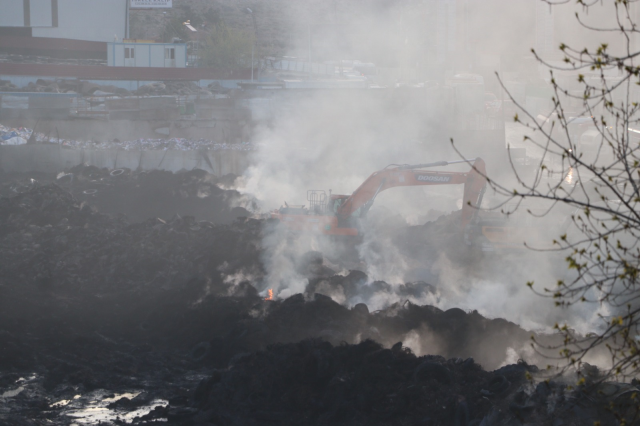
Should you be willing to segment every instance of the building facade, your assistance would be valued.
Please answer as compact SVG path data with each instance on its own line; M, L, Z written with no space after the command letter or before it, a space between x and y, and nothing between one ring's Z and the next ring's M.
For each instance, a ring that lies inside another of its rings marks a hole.
M49 38L92 41L98 42L121 41L127 36L127 14L128 0L0 0L0 31L3 36L22 36L38 38Z

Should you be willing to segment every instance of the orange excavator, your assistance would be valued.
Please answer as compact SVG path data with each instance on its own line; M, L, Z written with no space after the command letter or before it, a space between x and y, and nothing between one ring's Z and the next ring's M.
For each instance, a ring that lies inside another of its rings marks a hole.
M329 193L328 198L324 190L311 190L307 192L308 209L303 205L285 205L279 209L271 212L271 218L279 220L282 225L293 231L314 232L327 235L350 236L358 236L358 219L365 217L380 192L394 187L411 186L464 184L463 202L460 229L465 230L472 220L482 200L486 184L486 172L484 160L477 158L473 160L447 161L410 165L398 165L394 164L374 173L368 178L350 195L338 195ZM458 163L472 163L471 169L467 172L452 172L423 170L432 167L438 167Z

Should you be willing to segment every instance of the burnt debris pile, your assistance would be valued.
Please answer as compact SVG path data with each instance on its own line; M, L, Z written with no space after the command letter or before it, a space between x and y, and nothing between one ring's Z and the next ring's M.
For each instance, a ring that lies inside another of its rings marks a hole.
M106 395L137 391L143 394L118 402L110 398L104 409L121 417L151 403L151 411L136 418L139 424L162 422L181 425L324 424L429 424L437 425L584 424L584 419L608 420L602 406L630 400L629 388L567 391L564 383L535 384L528 378L541 379L536 368L523 362L509 365L530 342L531 333L503 319L488 319L477 313L400 301L375 312L365 304L347 304L356 292L387 292L392 286L382 281L371 283L365 274L356 270L341 275L323 265L319 252L305 254L297 272L310 278L305 291L282 300L265 300L262 240L274 224L269 221L242 217L220 224L182 215L131 222L117 213L138 195L145 205L144 193L155 188L169 200L205 200L220 192L219 205L236 203L222 188L232 185L197 171L182 174L113 172L80 166L52 178L54 185L39 175L37 181L24 178L3 181L0 202L0 345L0 424L67 424L73 407ZM412 282L394 289L402 298L435 292L426 282ZM113 215L102 214L103 206L111 206ZM158 211L166 207L161 204L151 206ZM212 193L200 199L201 191Z
M255 200L232 189L237 176L231 174L219 177L198 169L177 173L157 170L149 171L132 171L128 169L110 169L81 165L57 174L0 174L0 197L11 197L47 183L54 183L72 194L77 201L96 207L102 213L115 215L124 213L130 221L141 221L151 218L159 217L166 220L177 214L183 216L193 216L200 220L206 220L216 223L230 223L238 217L249 217L255 208Z
M365 339L372 339L388 347L400 340L413 342L414 349L424 353L443 355L448 358L473 356L486 368L497 368L505 359L505 355L509 347L520 349L528 344L532 334L503 319L487 319L476 312L468 313L460 309L455 308L444 311L432 306L420 306L408 302L393 304L381 311L369 312L367 305L361 304L348 308L321 294L315 294L311 300L306 300L300 293L281 301L269 302L265 316L261 323L267 326L262 330L271 337L260 340L275 342L296 342L311 336L320 337L334 344L358 342Z
M198 385L193 396L193 404L199 411L197 420L223 425L293 424L298 425L388 425L392 424L459 425L570 425L589 424L598 418L602 425L618 424L612 410L629 419L636 414L633 402L636 386L609 383L589 384L572 389L562 382L547 380L535 382L532 378L542 376L537 368L522 361L490 372L486 371L471 358L446 359L440 356L416 356L399 342L387 349L369 339L354 346L345 344L337 346L318 340L308 340L299 343L274 345L261 352L244 354L234 358L227 369L216 371ZM172 418L178 411L169 407L155 411L152 415ZM593 367L596 378L599 371Z
M141 290L147 287L164 288L172 283L185 281L199 270L205 271L208 265L214 268L224 262L236 263L240 262L257 263L257 247L252 243L258 239L259 227L257 221L241 220L230 226L217 226L205 221L196 221L193 217L176 215L167 220L157 218L131 224L120 218L113 218L97 212L89 203L77 201L65 190L55 185L38 186L16 197L0 199L0 248L3 258L1 279L3 287L18 288L33 285L64 289L87 289L104 292L113 289Z
M387 349L370 340L354 345L333 346L329 343L316 340L308 340L296 344L274 345L265 351L236 357L227 371L217 372L199 385L194 394L194 399L201 411L209 413L208 418L219 424L371 424L417 424L430 422L434 424L454 424L449 421L457 417L465 425L477 415L480 420L491 408L491 402L483 397L481 390L501 375L486 372L470 358L450 361L438 356L417 357L399 343ZM520 375L513 384L518 387L523 381L524 375ZM499 390L504 393L511 384L506 381Z

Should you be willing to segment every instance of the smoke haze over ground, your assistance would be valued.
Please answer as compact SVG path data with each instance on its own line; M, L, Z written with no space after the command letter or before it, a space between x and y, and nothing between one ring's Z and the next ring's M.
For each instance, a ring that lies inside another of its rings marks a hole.
M341 271L360 269L368 275L370 282L380 280L397 285L413 280L425 281L437 287L437 295L429 292L408 299L418 303L431 303L444 308L457 307L479 311L489 317L505 317L528 328L546 329L569 318L582 331L589 331L594 325L595 308L591 306L565 312L554 307L552 301L536 297L524 284L531 280L545 286L556 281L555 273L563 273L563 259L557 255L534 253L523 248L519 254L469 254L453 223L449 223L450 232L439 235L430 230L423 233L418 251L407 248L407 235L422 230L426 222L444 215L443 222L455 222L451 214L462 206L462 185L437 186L389 189L377 198L368 218L363 223L363 239L355 248L357 258L341 256L345 248L320 242L308 235L295 238L278 231L264 238L267 278L263 288L274 288L280 298L304 291L307 280L295 271L299 258L312 249L322 252L329 266ZM284 204L307 204L306 193L308 189L331 189L334 194L350 194L372 173L388 165L459 159L452 150L447 150L447 140L428 137L439 132L426 129L419 111L395 110L390 106L392 99L361 100L355 95L317 94L297 103L291 111L277 116L273 123L258 130L254 141L260 145L253 165L247 172L242 190L257 197L264 213ZM363 300L376 310L403 299L392 290L378 293L368 298L356 297L351 300L335 299L352 305ZM467 164L435 168L450 171L469 170ZM558 236L550 228L547 242Z
M187 45L190 70L175 69L175 81L149 84L100 103L93 118L70 117L32 123L18 110L0 131L1 167L16 152L15 168L0 170L0 398L0 424L37 424L116 423L195 425L329 424L354 425L423 424L468 426L620 424L610 411L614 403L628 409L640 389L637 378L608 375L623 318L607 302L557 307L559 282L577 280L583 266L567 267L567 252L551 250L554 239L584 235L572 219L585 211L537 199L517 200L527 187L515 175L586 196L597 194L590 178L566 169L563 158L541 167L544 149L525 139L541 137L525 124L553 125L549 71L538 65L531 48L556 64L561 40L581 47L598 42L582 30L571 31L575 4L563 4L552 12L545 0L267 0L173 0L173 8L130 12L131 38L171 42L178 35ZM368 200L349 217L339 214L356 204L311 205L308 190L347 197L373 174L386 168L456 160L455 164L418 170L461 173L450 179L400 167L367 188ZM23 88L28 97L71 96L59 81L41 81ZM223 70L201 67L213 43L234 62ZM76 80L77 96L90 104L109 86ZM480 187L470 168L474 161L507 190ZM22 126L72 139L101 142L52 145L49 137L30 137ZM597 345L576 363L564 352L592 344ZM157 96L161 107L147 117L142 106ZM612 21L597 5L587 21ZM483 200L471 220L466 214L467 200ZM330 234L356 233L348 237L296 231L297 224ZM26 136L23 144L10 146L14 129ZM518 102L532 115L513 120ZM596 286L580 296L602 301ZM494 74L498 72L514 99L508 99ZM1 89L0 115L5 114L8 95ZM185 81L199 72L216 80ZM558 81L576 81L576 74L562 72ZM158 134L168 139L133 143ZM634 351L637 339L624 335ZM466 178L471 185L448 184ZM187 33L188 20L198 31Z
M523 249L514 253L470 254L451 224L457 219L450 215L462 206L462 185L388 189L377 198L369 217L362 222L363 238L353 250L306 236L295 239L277 230L262 241L267 249L264 258L267 276L262 289L274 288L280 298L303 291L308 281L295 270L301 257L311 250L321 251L326 265L343 274L352 269L360 269L368 275L368 286L381 279L393 287L365 296L346 297L339 292L330 295L336 300L351 305L364 301L374 310L404 299L420 303L431 303L444 308L457 307L478 311L490 317L504 317L528 328L549 330L555 323L566 321L583 333L601 326L596 314L603 313L594 305L582 305L565 311L555 308L553 301L536 296L525 284L531 280L540 291L566 276L563 255L556 253L542 254ZM412 97L399 88L380 91L306 90L273 113L273 119L257 127L252 141L261 147L255 154L254 164L245 174L241 191L254 195L260 202L263 213L279 207L286 201L289 205L307 204L306 190L320 189L337 194L350 194L372 173L389 165L461 159L451 147L449 139L451 129L442 118L447 118L438 110L437 89L412 89L420 95ZM387 4L370 10L363 17L350 16L350 30L376 27L376 36L369 41L375 47L379 63L404 63L397 57L381 57L387 42L397 46L398 28L405 28L406 50L395 51L400 57L410 50L411 41L428 38L425 27L411 24L411 11L416 5ZM464 157L466 146L472 146L470 158L478 154L492 166L489 171L505 179L512 171L503 151L480 141L466 140L460 149ZM503 55L521 54L532 47L533 38L512 36L525 31L500 26L496 32L504 31L510 43L495 48ZM547 245L561 233L565 212L537 227L534 244L543 241ZM436 288L408 297L399 295L395 287L410 281L424 281ZM320 57L340 59L346 50L328 48L326 44ZM464 65L455 68L448 62L437 69L440 75L452 76L455 71L464 71ZM517 147L526 132L510 126L508 135ZM418 249L409 245L407 235L418 233L425 237ZM487 191L484 207L500 204L500 200ZM469 170L467 164L435 169L450 171ZM472 23L488 22L484 14L471 14ZM439 234L433 230L446 222L451 232ZM440 218L442 223L425 231L425 223ZM531 219L520 215L511 221L531 224ZM486 90L497 85L494 77L485 81ZM313 43L320 45L324 39L318 34ZM501 16L504 22L511 11L505 10ZM357 253L355 257L345 255L345 250Z

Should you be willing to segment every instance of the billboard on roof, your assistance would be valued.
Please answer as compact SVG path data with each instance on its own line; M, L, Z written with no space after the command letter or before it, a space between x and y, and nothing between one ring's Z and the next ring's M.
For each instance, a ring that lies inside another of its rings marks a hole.
M164 8L172 8L172 0L130 0L130 8L141 9Z

